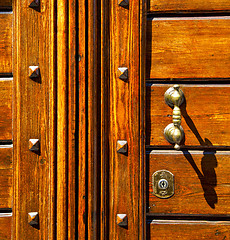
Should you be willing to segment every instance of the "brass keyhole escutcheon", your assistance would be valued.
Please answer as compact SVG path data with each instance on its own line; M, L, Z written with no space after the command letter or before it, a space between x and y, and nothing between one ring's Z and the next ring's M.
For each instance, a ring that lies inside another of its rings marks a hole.
M153 193L156 197L163 198L168 198L174 195L174 175L170 172L166 170L160 170L153 173L152 178L153 189Z

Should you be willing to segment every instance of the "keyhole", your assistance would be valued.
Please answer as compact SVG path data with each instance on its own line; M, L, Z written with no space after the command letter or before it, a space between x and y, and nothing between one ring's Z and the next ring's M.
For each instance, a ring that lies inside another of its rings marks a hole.
M159 188L162 189L167 189L168 187L168 181L165 179L161 179L158 184Z

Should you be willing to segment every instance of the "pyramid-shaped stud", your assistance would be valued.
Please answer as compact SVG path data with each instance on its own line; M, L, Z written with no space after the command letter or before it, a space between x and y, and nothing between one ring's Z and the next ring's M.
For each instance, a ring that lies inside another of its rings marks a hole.
M128 79L128 68L126 67L119 67L117 72L119 79L123 80L124 81Z
M31 226L36 227L38 227L39 223L39 216L38 212L31 212L29 213L28 214L28 222Z
M118 3L121 7L128 8L129 4L129 0L118 0Z
M29 139L29 150L37 154L40 154L40 140L38 139Z
M119 153L123 153L124 154L128 152L128 144L126 140L118 140L117 143L117 152Z
M29 66L29 76L32 80L36 79L40 77L40 68L37 66Z
M32 0L29 5L29 7L37 11L41 10L40 9L40 0Z
M117 214L117 224L121 227L127 227L128 225L128 219L126 214Z

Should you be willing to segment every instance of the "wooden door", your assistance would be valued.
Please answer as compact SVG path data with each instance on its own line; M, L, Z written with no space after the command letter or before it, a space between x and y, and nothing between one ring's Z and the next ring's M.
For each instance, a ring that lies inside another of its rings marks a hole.
M109 42L110 72L109 93L109 133L108 188L109 195L104 197L108 202L109 239L229 239L230 188L229 155L230 144L229 139L230 110L229 103L230 97L229 84L230 74L229 55L230 34L229 27L230 20L229 16L230 4L226 1L165 1L151 0L147 2L137 1L114 1L110 2L109 17L109 29L110 35ZM173 123L173 118L179 118L180 113L173 113L173 106L169 106L165 101L164 95L167 90L178 84L184 95L184 101L180 108L182 118L181 122L184 132L184 136L180 142L180 150L175 150L174 145L168 142L164 135L164 130L168 124ZM160 179L154 181L154 174L161 170L170 172L174 179L169 186L174 189L172 195L166 198L168 186L157 196L154 190Z
M147 175L147 239L228 239L230 230L229 222L230 204L229 183L230 179L229 164L229 137L230 109L228 103L230 99L229 84L230 73L229 68L229 55L228 46L230 42L230 34L229 27L230 19L228 13L230 6L228 2L224 1L149 1L147 25L146 64L146 153ZM180 89L184 92L185 102L180 106L182 118L181 124L184 130L185 136L181 142L181 147L180 151L173 150L173 146L168 143L164 136L164 130L167 125L172 122L173 109L165 103L164 96L165 92L175 84L180 84ZM160 170L169 170L174 176L174 195L166 199L157 197L154 193L156 184L153 179L153 173Z

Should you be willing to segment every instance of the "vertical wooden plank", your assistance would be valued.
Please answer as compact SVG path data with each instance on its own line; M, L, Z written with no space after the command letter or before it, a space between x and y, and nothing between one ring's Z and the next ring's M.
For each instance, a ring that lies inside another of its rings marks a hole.
M140 46L144 43L144 36L141 25L145 19L141 12L145 10L145 1L129 1L129 9L120 7L116 0L111 2L110 23L110 58L110 131L110 187L110 239L144 239L144 190L144 131L144 117L143 113L144 101L144 46ZM128 144L128 154L121 154L117 152L116 147L117 140L127 140ZM116 224L116 214L127 214L128 220L128 228L123 228ZM117 73L118 67L126 67L129 69L127 81L123 81L118 78Z
M78 215L77 213L78 219L78 239L81 240L85 239L86 235L86 221L87 217L86 208L86 197L87 192L86 187L86 163L87 159L86 154L86 136L87 132L86 125L86 91L87 87L86 82L86 49L86 10L85 1L78 0L78 29L79 59L78 70L79 68L78 79L78 84L79 88L78 92L79 96L78 109L79 109L78 114Z
M68 166L67 168L68 162L68 61L69 57L68 52L68 45L69 41L68 30L69 23L68 14L68 0L57 0L57 63L57 105L57 239L64 240L68 239L68 228L67 230L68 222L67 215L68 205L67 193L68 181Z
M109 100L109 84L110 80L109 75L110 73L109 68L110 70L109 58L110 60L109 51L109 9L110 5L108 0L102 0L101 3L101 17L100 15L101 21L101 189L100 193L101 197L100 222L101 235L100 233L101 240L108 239L109 229L109 207L108 203L109 199L108 194L109 188L108 183L109 176L108 172L109 156Z
M88 77L87 99L88 105L87 103L88 118L87 123L88 127L87 138L88 142L87 153L88 162L87 165L87 178L88 194L87 199L88 205L87 209L88 213L88 239L98 239L99 229L99 214L98 205L99 201L98 192L98 165L100 149L100 144L98 140L100 132L98 127L100 123L98 120L98 114L99 108L98 95L100 95L98 88L99 80L98 82L98 77L100 73L100 64L98 52L98 36L98 5L99 1L93 0L88 2L88 59L87 63Z
M145 70L146 62L146 40L147 18L147 0L140 0L140 29L139 27L140 35L140 168L139 173L140 179L139 202L140 200L139 216L139 220L140 224L139 225L140 229L139 234L139 239L146 239L146 186L145 182L146 182L145 178L146 174L146 162L145 155L146 157L145 142L145 122L146 122L145 118L146 114L145 115L146 92L146 68Z
M75 163L76 159L76 142L75 138L76 130L76 99L77 101L76 94L76 59L77 55L76 48L76 7L77 1L71 0L69 2L69 77L68 90L69 88L68 97L68 117L69 121L68 122L69 126L68 131L69 131L68 138L69 153L68 158L68 239L75 239L75 232L77 216L76 213L76 185L75 181L76 177L76 167Z
M55 222L53 210L54 210L54 189L53 176L55 149L49 147L54 145L53 132L49 130L54 127L54 75L54 31L53 27L54 13L54 1L41 1L41 7L39 11L29 8L30 1L20 0L22 1L14 1L14 61L13 113L13 133L14 155L14 189L13 220L13 239L30 239L32 235L34 239L54 239L54 232L53 227ZM28 141L32 138L40 139L40 144L41 154L36 154L28 150ZM35 211L39 213L39 225L36 229L28 224L28 212L33 212ZM34 81L29 78L28 73L28 68L35 65L40 67L41 78Z

